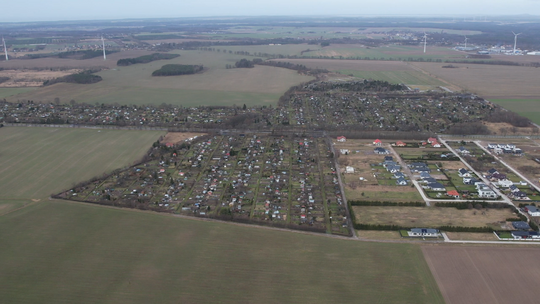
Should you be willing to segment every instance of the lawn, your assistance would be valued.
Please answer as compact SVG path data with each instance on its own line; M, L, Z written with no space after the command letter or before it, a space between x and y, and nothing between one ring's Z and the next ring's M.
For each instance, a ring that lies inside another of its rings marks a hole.
M335 239L320 236L268 230L222 223L191 220L165 215L59 201L45 201L0 217L0 231L9 232L0 234L0 273L0 297L7 303L251 303L289 303L294 302L329 303L339 299L340 303L376 302L393 303L443 303L440 293L418 246L407 244L387 244Z
M161 60L148 63L110 69L97 73L104 79L100 82L87 85L60 83L16 96L17 99L29 99L37 101L53 101L56 97L65 102L72 100L89 103L150 104L159 105L163 103L188 106L192 106L205 104L210 105L256 105L275 104L281 95L292 86L309 81L313 77L303 76L292 70L259 65L254 68L232 69L226 69L226 65L232 65L245 56L207 51L176 51L182 56L169 60ZM186 75L162 77L151 77L152 72L169 63L174 64L202 64L206 68L204 72L192 75Z
M358 223L367 224L375 224L398 225L411 228L418 227L427 228L443 226L456 226L473 227L496 226L495 222L502 221L512 216L510 209L486 209L485 214L478 210L459 210L454 208L432 207L391 207L387 206L383 207L369 206L352 206Z
M46 199L50 194L64 190L79 182L83 181L120 167L128 165L139 159L158 138L164 132L154 131L133 131L56 128L37 128L5 127L0 129L0 202L7 200L20 199Z

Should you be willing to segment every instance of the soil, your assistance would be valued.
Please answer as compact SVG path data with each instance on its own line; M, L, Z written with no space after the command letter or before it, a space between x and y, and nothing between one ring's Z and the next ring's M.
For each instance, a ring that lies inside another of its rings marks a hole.
M174 132L170 132L165 135L165 136L163 140L160 141L163 143L172 143L174 144L179 143L189 138L191 138L196 136L200 136L207 135L204 133L194 133Z

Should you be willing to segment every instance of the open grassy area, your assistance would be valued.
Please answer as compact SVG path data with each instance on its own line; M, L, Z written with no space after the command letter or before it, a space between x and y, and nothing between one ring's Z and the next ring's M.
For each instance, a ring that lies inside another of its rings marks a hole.
M90 129L54 128L37 128L5 127L0 129L0 202L15 199L45 199L52 193L67 189L75 184L120 167L128 165L140 158L148 149L164 132L150 131L94 130Z
M0 243L3 249L0 253L0 295L6 303L146 303L154 302L165 303L288 303L295 302L328 303L338 299L340 303L357 303L359 299L366 302L403 303L443 303L441 296L419 248L413 245L403 244L366 243L293 233L274 231L214 222L204 222L155 214L58 201L46 201L0 218L0 230L10 232L0 234Z
M34 88L0 88L0 98L5 98L9 97L34 90L36 89Z
M63 103L72 100L89 103L150 104L158 105L163 103L188 106L205 104L210 105L255 105L274 104L283 93L292 86L312 79L312 77L303 76L291 70L266 66L258 66L254 68L232 69L226 69L227 64L232 65L245 56L207 51L177 51L181 56L171 60L161 60L148 63L115 68L97 73L104 79L100 82L88 85L62 83L46 87L24 94L17 95L17 99L29 99L37 101L52 101L58 96ZM162 77L152 77L152 73L165 64L202 64L206 70L199 74Z
M415 227L437 227L445 225L452 226L477 227L491 226L500 228L500 225L497 226L496 222L503 221L507 218L512 217L512 212L508 209L485 209L485 215L482 211L476 210L460 210L453 208L423 207L386 207L364 206L352 206L358 223L369 224L378 224L397 225L414 228Z
M528 118L537 124L540 124L540 99L536 98L537 99L489 99L493 102L500 105L505 108L515 112L523 116Z

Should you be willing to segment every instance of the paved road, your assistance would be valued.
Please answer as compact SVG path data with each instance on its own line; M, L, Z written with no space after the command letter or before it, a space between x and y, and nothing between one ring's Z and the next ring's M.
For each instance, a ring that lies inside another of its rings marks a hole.
M337 161L336 153L334 145L331 138L327 137L326 137L328 145L329 145L334 156L334 164L338 179L338 181L342 195L343 203L345 204L346 212L347 210L348 224L349 228L354 239L358 239L358 236L356 234L351 217L351 214L348 208L348 205L347 200L345 194L343 183L341 177L341 173L339 165Z

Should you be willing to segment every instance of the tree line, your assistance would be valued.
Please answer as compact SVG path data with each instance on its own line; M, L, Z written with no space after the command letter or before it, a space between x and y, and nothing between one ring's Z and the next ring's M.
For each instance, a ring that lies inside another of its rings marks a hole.
M129 58L121 59L117 61L117 66L128 66L134 64L142 64L147 63L158 60L168 60L179 57L181 55L177 54L158 53L154 53L150 55L139 56L141 57Z
M194 74L203 70L203 66L201 65L192 65L172 64L168 64L163 66L159 69L153 72L151 76L172 76L177 75Z

